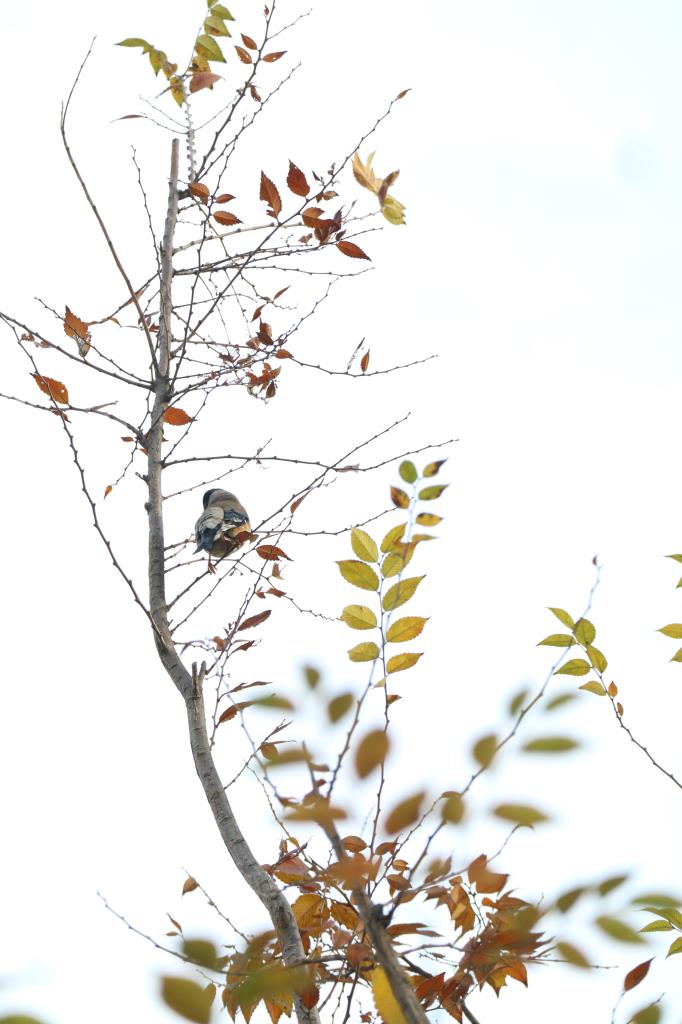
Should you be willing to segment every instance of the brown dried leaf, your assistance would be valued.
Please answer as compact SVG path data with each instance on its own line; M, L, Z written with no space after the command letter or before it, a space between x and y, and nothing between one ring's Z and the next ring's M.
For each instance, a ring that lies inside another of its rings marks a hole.
M370 351L368 350L362 357L360 362L360 366L362 373L366 372L368 368L370 360Z
M223 193L216 197L215 202L218 204L227 203L235 198L232 194Z
M249 36L242 33L241 36L243 42L246 47L252 50L257 50L258 46L256 42Z
M624 980L623 989L626 993L638 985L647 975L653 958L650 959L641 963L629 971L626 975Z
M198 888L198 883L192 876L188 876L183 885L182 890L182 896Z
M281 51L277 52L273 52L263 56L263 60L269 63L274 62L280 59L287 51Z
M218 211L213 214L214 220L221 225L226 226L230 226L242 223L242 221L233 213L226 211Z
M215 83L222 77L209 71L200 71L193 72L190 82L189 90L192 94L207 88L211 89Z
M113 485L107 485L104 492L104 498L105 498L111 493L113 489Z
M237 629L237 631L242 631L259 625L267 619L271 614L271 610L268 609L262 612L245 619Z
M288 555L286 555L282 549L276 546L268 544L265 544L258 547L256 550L260 557L266 560L272 560L274 561L282 558L287 560L291 560Z
M281 198L278 190L274 183L266 176L264 172L261 172L260 187L259 198L268 203L272 210L275 217L278 217L282 208Z
M203 203L208 204L210 193L208 186L200 182L192 181L189 185L189 192Z
M261 97L253 83L249 88L250 94L253 100L257 102L261 102Z
M170 407L164 412L163 417L164 422L176 426L183 426L188 424L193 421L193 417L189 416L185 411L178 407Z
M84 359L91 346L91 335L87 324L78 317L66 305L65 309L64 326L65 333L77 341L79 352Z
M251 55L247 50L242 47L235 45L235 49L239 58L242 63L250 65L253 61Z
M42 392L48 395L56 402L63 404L69 404L69 398L68 391L65 385L61 382L49 377L35 373L31 375Z
M370 260L371 258L358 246L352 242L344 240L340 242L336 243L336 247L345 255L349 257Z
M295 194L302 197L306 197L310 190L310 186L303 172L290 160L289 163L289 170L287 176L287 187Z

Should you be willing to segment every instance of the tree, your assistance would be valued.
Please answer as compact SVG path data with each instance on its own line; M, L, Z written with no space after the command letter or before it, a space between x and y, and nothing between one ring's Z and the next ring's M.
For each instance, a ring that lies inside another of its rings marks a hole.
M429 808L421 792L410 793L382 818L391 691L385 684L384 725L365 732L361 714L373 677L359 700L353 692L322 699L316 669L305 674L310 691L331 720L351 721L337 763L354 762L354 776L380 778L370 839L340 833L335 821L348 809L328 800L338 774L318 762L311 735L294 747L284 746L279 728L254 745L243 767L258 764L290 823L326 837L336 859L331 865L289 834L277 859L264 870L245 841L215 764L213 748L229 724L260 704L290 713L293 701L278 692L242 699L260 680L235 687L228 683L230 658L255 646L238 634L260 628L285 595L278 583L289 557L286 540L302 501L325 482L330 471L360 472L353 458L375 437L312 469L309 480L255 527L246 547L220 567L215 581L186 556L186 538L166 545L163 477L179 466L207 465L215 477L198 483L188 473L176 494L221 481L223 463L305 462L256 452L182 454L207 416L203 409L226 394L276 402L282 366L301 364L291 342L329 290L288 320L281 300L289 285L270 285L280 270L292 275L309 255L361 261L368 255L355 239L365 229L349 200L337 195L341 173L353 158L356 180L378 196L380 211L393 223L402 221L402 208L390 191L397 175L375 178L370 160L349 152L325 174L314 175L290 163L285 183L263 170L258 180L259 200L267 204L265 224L256 228L257 243L240 244L247 232L222 181L242 129L229 139L236 111L249 100L262 108L261 77L283 54L267 44L275 9L266 9L264 39L244 34L231 62L238 88L221 127L203 151L195 141L200 129L188 128L190 174L186 189L180 182L178 143L172 148L169 195L157 269L140 288L131 278L68 145L66 105L62 127L66 149L129 294L111 315L87 322L67 308L57 313L72 348L17 317L4 315L46 400L41 406L64 429L100 539L149 624L161 662L185 702L194 763L227 850L269 914L274 930L219 961L208 944L186 942L183 955L204 967L228 970L222 996L230 1009L246 1011L263 998L274 1021L293 1004L299 1021L316 1020L320 986L350 986L352 997L359 985L370 985L379 1014L387 1021L396 1019L395 999L405 1020L421 1020L434 998L458 1019L472 1016L465 999L477 981L499 990L508 978L526 981L525 964L544 957L547 944L534 929L544 912L506 891L507 874L490 870L485 853L454 870L446 856L425 860L444 825L458 825L469 788L488 767L507 737L487 734L473 746L478 768L462 790L445 791L433 804L437 823L412 862L401 859L403 837ZM381 595L380 639L353 646L350 661L380 663L386 678L415 664L420 654L389 656L387 645L419 636L426 619L410 615L392 623L388 615L413 595L421 578L402 575L429 534L420 534L413 526L434 527L439 517L416 503L440 498L440 460L430 460L421 472L400 452L400 476L392 490L392 502L409 517L382 537L381 559L367 522L352 525L353 558L338 561L347 582ZM78 413L116 425L132 452L121 474L104 487L102 503L135 471L142 455L149 530L149 596L122 561L101 516L73 425ZM186 112L188 97L219 87L215 71L230 18L214 3L197 38L188 72L180 75L162 51L143 40L126 40L149 56L154 72L167 76L169 100ZM394 921L394 915L422 892L446 908L459 939L448 940L461 957L453 972L429 972L397 947L401 935L435 938L424 923ZM71 404L66 374L53 378L43 366L43 350L105 376L118 405ZM558 610L568 632L551 644L583 647L588 660L574 659L556 671L581 676L606 670L589 621ZM217 587L240 571L249 581L226 625L208 641L199 633L179 633L198 620L217 630L210 601ZM167 1001L191 1019L207 1019L215 989L169 978L164 989ZM288 798L271 778L289 764L309 770L307 792ZM499 803L496 815L515 827L540 823L544 812L520 803ZM363 605L347 605L341 617L353 629L378 629L379 614ZM568 752L573 741L561 736L539 736L527 745L528 753ZM128 330L135 342L127 363L97 340ZM375 374L366 350L343 376ZM178 211L194 221L187 241L177 237ZM220 246L238 245L215 258L203 255L215 238ZM510 710L519 725L530 706L523 697ZM237 342L226 308L243 319ZM280 884L302 890L292 907ZM214 686L212 714L205 715L204 692ZM377 842L381 826L400 838ZM280 235L293 222L302 236ZM169 598L166 581L182 580ZM378 899L379 880L389 895ZM581 960L564 945L563 956ZM602 928L619 931L606 917Z

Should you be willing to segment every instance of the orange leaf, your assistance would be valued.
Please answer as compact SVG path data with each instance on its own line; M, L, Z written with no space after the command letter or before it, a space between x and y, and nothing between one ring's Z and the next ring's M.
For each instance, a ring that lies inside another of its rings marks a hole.
M320 216L323 212L321 208L314 207L310 207L302 212L302 219L304 224L309 227L315 227L318 225Z
M218 196L214 201L219 204L228 202L235 198L233 195L223 193Z
M470 882L475 885L478 893L488 893L499 892L504 886L508 878L507 874L491 872L487 867L487 856L483 854L472 861L467 870L468 877Z
M52 378L43 376L39 374L35 373L31 375L42 392L48 395L55 401L61 404L69 404L69 397L67 389L63 383Z
M653 958L641 963L629 971L625 977L623 986L623 990L626 992L637 986L647 975Z
M193 877L189 876L185 881L182 888L182 896L198 888L198 883Z
M280 51L278 52L273 52L263 56L263 60L270 63L278 60L288 51Z
M304 173L291 161L289 161L289 169L287 177L287 184L290 190L295 194L304 198L309 193L310 187Z
M275 184L262 172L261 174L259 198L269 204L272 209L274 216L278 217L281 211L282 207L281 197Z
M355 760L356 772L360 778L364 778L372 772L372 770L384 762L389 748L389 741L385 731L381 728L370 732L361 741L357 749Z
M206 88L212 88L215 83L222 77L209 71L195 71L190 80L189 90L192 94L197 92Z
M255 41L249 36L242 33L241 36L243 42L246 47L252 50L257 50L258 47Z
M112 485L107 485L104 492L104 498L105 498L111 493L113 489Z
M370 260L371 259L358 245L346 240L336 243L336 247L345 255L354 258Z
M88 325L79 318L66 305L65 309L64 328L66 335L76 339L81 356L85 357L90 348L91 337Z
M193 419L193 417L189 416L185 411L178 407L170 407L164 412L163 417L164 422L176 426L181 426L189 424Z
M292 560L279 547L272 545L266 544L258 547L256 550L260 557L266 560L276 560L282 558L288 560Z
M360 362L360 367L362 372L365 373L368 369L370 358L370 351L368 350L363 356Z
M235 45L235 49L240 61L245 64L252 64L253 62L252 58L248 51L243 48L239 46Z
M189 184L189 192L203 203L208 203L210 193L208 187L203 183L194 181Z
M238 627L236 631L240 631L254 627L265 621L271 614L271 610L269 609L245 619Z
M229 226L241 223L243 222L234 214L226 211L218 211L213 214L214 220L218 223L224 226Z
M413 824L419 817L421 807L425 794L423 791L405 799L393 808L385 820L385 825L386 831L393 833L400 832L405 828Z

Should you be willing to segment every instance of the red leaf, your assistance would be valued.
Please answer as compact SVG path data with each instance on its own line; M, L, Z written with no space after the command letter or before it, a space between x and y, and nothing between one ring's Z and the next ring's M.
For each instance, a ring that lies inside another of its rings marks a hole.
M368 368L370 359L370 351L368 350L362 357L360 362L360 366L362 373L366 372Z
M258 547L256 550L260 557L266 560L276 560L282 558L288 560L292 560L279 547L272 545L266 544Z
M623 990L626 992L637 986L647 975L653 958L641 963L629 971L625 977L623 986Z
M352 242L343 240L335 245L344 255L355 258L370 260L370 257L358 246Z
M291 161L289 161L289 169L287 177L287 184L290 190L295 194L304 198L309 193L310 187L304 173Z
M181 426L189 424L193 419L193 417L189 416L185 411L177 407L170 407L164 412L163 417L164 422L176 426Z
M31 375L42 392L48 395L55 401L62 404L69 404L69 397L67 389L63 383L52 378L35 373Z
M281 198L277 188L271 180L261 171L259 199L267 202L271 207L275 217L278 217L282 208Z
M271 614L271 610L269 609L245 619L238 627L236 631L242 631L259 625L267 619Z
M203 183L194 181L189 184L189 192L203 203L207 204L209 199L210 193L208 187Z
M280 59L287 51L281 51L277 52L273 52L263 56L263 60L269 63L274 62Z
M234 46L240 61L245 64L252 64L253 62L252 58L248 51L243 48L239 46Z
M197 92L206 88L212 88L215 83L222 77L209 71L195 71L190 80L189 90L192 94Z
M218 211L213 214L214 220L218 223L224 226L229 226L242 223L242 221L233 213L226 211Z
M249 36L242 33L241 36L243 42L246 47L252 50L257 50L258 47L255 41Z

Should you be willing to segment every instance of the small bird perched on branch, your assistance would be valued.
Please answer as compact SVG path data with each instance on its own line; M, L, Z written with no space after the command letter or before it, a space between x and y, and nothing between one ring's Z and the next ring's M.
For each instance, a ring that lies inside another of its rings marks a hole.
M251 527L246 510L234 494L221 489L211 489L203 495L204 510L195 524L195 534L197 545L195 553L204 550L209 553L208 568L209 572L215 572L215 568L211 560L212 555L219 559L231 553L243 544L251 533Z

